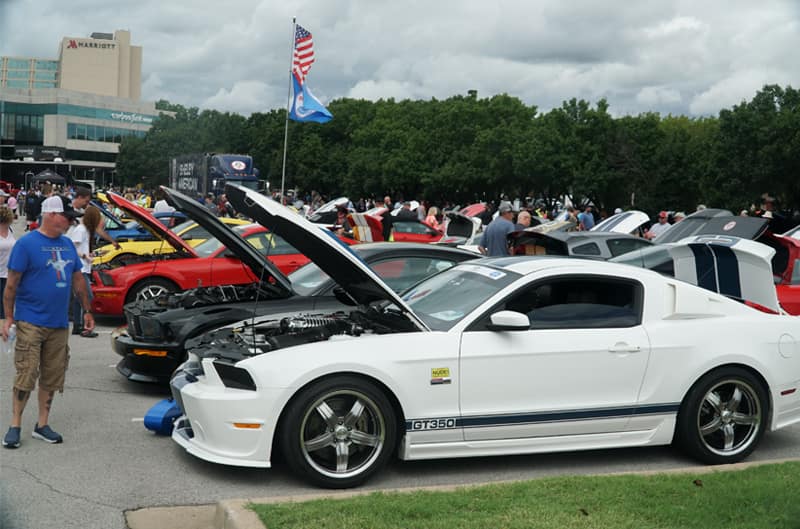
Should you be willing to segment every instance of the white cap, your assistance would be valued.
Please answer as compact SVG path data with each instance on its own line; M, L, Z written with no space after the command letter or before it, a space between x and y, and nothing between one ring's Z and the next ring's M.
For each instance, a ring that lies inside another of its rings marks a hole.
M618 214L623 212L623 210L619 207L614 210L614 214Z
M63 202L59 196L51 196L43 201L41 211L43 213L49 213L53 212L58 213L63 213L64 209Z

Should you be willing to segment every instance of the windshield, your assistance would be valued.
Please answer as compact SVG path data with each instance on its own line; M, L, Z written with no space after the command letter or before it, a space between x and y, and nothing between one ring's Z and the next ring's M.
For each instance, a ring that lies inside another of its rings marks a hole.
M656 245L646 247L642 249L637 249L610 259L609 262L612 262L631 265L656 271L665 275L674 276L674 265L673 260L670 254L668 245Z
M190 227L197 224L196 223L196 222L192 220L187 220L173 227L172 230L174 233L179 234L181 233Z
M203 257L208 257L216 253L223 245L217 238L211 237L195 247L194 249L198 256ZM248 225L241 225L232 229L241 236L245 230L250 226Z
M314 263L311 262L289 274L288 279L291 281L293 290L301 296L310 296L315 295L319 288L330 280L330 277L324 272Z
M438 274L416 285L404 293L402 298L420 319L433 330L446 331L450 329L481 304L521 276L516 273L506 270L478 264L463 264Z

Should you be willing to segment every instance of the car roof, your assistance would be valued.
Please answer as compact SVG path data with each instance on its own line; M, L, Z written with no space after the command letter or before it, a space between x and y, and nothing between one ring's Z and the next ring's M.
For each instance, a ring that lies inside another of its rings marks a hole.
M404 242L374 242L372 243L363 243L350 246L355 252L364 257L379 253L402 253L409 252L432 253L440 253L444 255L458 255L470 258L481 257L476 253L448 246L442 246L433 244Z
M555 267L562 269L568 268L572 271L591 273L603 272L613 274L622 277L628 277L645 272L641 275L653 275L662 277L658 274L647 269L637 269L626 264L610 263L606 261L579 259L566 256L510 256L508 257L496 257L484 258L471 262L475 264L482 264L505 269L522 275L526 275Z

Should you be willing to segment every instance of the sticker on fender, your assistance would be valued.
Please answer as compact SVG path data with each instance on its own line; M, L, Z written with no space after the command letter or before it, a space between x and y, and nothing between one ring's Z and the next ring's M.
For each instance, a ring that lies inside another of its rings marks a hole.
M450 372L449 368L445 367L441 368L431 368L431 376L430 385L451 384Z

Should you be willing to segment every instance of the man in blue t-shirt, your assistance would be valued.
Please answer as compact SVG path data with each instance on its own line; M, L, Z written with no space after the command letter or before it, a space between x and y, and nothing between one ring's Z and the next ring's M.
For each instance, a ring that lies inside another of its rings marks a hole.
M482 253L491 256L508 256L510 252L507 238L508 234L515 231L515 225L511 220L513 217L512 205L507 202L502 202L498 208L498 216L492 220L484 231L481 248Z
M29 397L38 382L38 420L31 436L52 443L62 443L62 436L51 429L48 423L51 405L56 391L63 392L65 376L69 357L68 336L68 307L72 287L84 309L84 329L94 329L94 321L90 308L87 285L81 274L81 263L72 241L63 235L77 214L64 196L52 196L42 202L42 222L40 228L31 232L16 242L9 259L7 283L3 299L6 317L2 330L2 338L7 341L12 324L16 324L17 333L15 353L16 374L13 386L13 413L10 427L1 444L7 448L19 447L22 414Z

